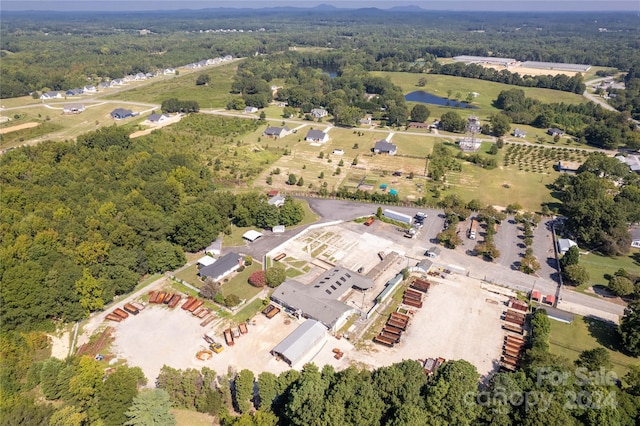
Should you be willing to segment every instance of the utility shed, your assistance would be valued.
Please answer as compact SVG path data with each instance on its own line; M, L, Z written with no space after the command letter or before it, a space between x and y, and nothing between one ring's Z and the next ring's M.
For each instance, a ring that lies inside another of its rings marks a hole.
M326 341L327 329L323 324L317 321L309 319L307 320L292 332L275 347L271 350L271 354L275 356L281 356L286 363L293 367L302 360L315 349L320 347Z

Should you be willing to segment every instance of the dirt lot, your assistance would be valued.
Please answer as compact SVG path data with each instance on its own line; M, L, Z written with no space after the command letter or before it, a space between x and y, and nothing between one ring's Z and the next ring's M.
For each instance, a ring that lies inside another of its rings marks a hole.
M19 125L8 127L0 129L0 134L4 134L16 131L31 128L36 127L41 123L35 122L27 122L29 123L24 123Z
M474 365L483 377L497 371L504 336L500 318L506 298L481 289L479 281L455 274L450 276L445 280L437 280L437 284L431 287L421 309L417 309L411 322L400 343L393 348L388 348L372 343L370 352L366 354L357 354L357 359L374 367L386 365L406 359L421 359L442 357L448 360L465 359ZM497 300L498 304L487 302L486 299Z
M219 324L217 328L211 326L203 328L199 326L199 320L188 313L178 308L172 310L164 306L149 305L146 309L136 316L131 316L121 323L112 325L115 329L115 341L112 347L114 354L120 358L127 359L129 365L140 366L151 383L153 384L164 364L180 369L210 367L220 374L226 373L229 368L238 371L245 368L250 369L256 373L267 371L277 374L288 369L288 365L272 356L269 351L300 324L281 313L270 320L259 313L250 324L248 333L235 340L235 345L230 347L225 344L222 334L223 324ZM353 346L347 341L329 337L329 340L311 360L320 365L330 363L339 369L341 365L347 366L345 358L339 361L335 360L331 351L335 347L339 347L345 352L353 350ZM207 361L198 361L195 356L198 351L206 348L207 344L201 337L205 332L224 345L224 350Z

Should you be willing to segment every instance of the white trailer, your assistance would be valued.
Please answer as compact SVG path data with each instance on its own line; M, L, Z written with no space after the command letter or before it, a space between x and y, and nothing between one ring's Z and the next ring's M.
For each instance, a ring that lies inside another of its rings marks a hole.
M385 209L383 213L385 217L394 220L411 225L413 221L413 217L393 210L387 209Z

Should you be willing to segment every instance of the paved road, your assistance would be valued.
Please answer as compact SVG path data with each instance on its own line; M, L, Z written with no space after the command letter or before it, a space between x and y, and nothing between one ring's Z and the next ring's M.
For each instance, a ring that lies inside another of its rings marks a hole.
M465 251L473 246L464 238L465 245L459 249L453 250L444 249L438 262L465 268L471 277L481 279L517 290L525 292L529 292L534 289L538 290L543 294L556 295L558 283L552 279L557 272L551 262L547 263L545 259L552 257L553 244L549 249L551 234L549 228L545 223L541 223L535 230L534 241L534 253L541 263L545 263L538 276L529 276L511 268L509 265L487 262L477 257L468 255ZM311 209L326 220L349 220L366 215L375 214L378 205L339 200L307 198ZM621 316L625 307L602 298L594 297L573 291L569 288L563 288L560 295L563 300L598 311ZM443 211L438 210L401 207L392 206L393 210L412 215L422 210L429 215L423 229L417 239L408 241L414 241L422 247L427 247L435 242L433 240L441 228Z

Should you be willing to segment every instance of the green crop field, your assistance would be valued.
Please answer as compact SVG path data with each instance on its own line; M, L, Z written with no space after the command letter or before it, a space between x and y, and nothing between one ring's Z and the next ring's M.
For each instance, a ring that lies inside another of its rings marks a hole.
M572 324L566 324L551 319L550 346L550 351L555 354L562 355L574 362L582 351L603 347L609 352L613 366L613 369L620 378L627 373L629 366L634 364L638 364L638 359L630 357L621 352L620 344L615 326L590 317L575 316L574 320Z
M231 86L237 67L237 62L235 62L191 72L180 70L181 74L174 77L165 77L147 84L128 90L106 95L105 99L153 103L160 104L166 99L175 98L182 100L192 100L197 101L202 109L211 108L224 108L234 95L230 94ZM211 83L205 86L196 86L196 80L200 74L209 74Z

